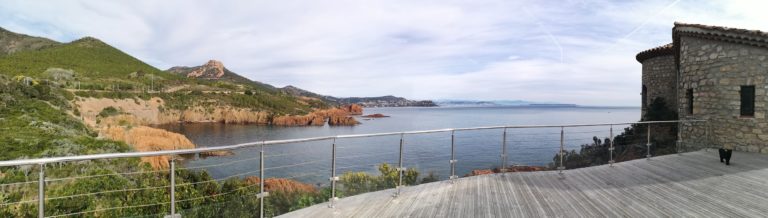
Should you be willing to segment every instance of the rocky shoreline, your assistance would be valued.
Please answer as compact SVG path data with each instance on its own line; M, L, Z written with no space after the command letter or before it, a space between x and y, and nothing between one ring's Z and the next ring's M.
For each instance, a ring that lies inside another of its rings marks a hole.
M138 125L158 125L178 123L207 123L211 122L239 124L251 124L285 126L321 126L326 124L338 126L347 126L360 124L353 115L362 115L363 109L360 105L354 104L327 109L319 109L304 115L290 115L274 116L265 111L254 111L247 108L239 108L228 106L222 106L208 107L194 106L184 110L168 109L164 107L164 100L157 97L148 100L136 99L79 98L75 103L82 120L91 126L95 126L100 119L99 114L106 108L111 107L126 115L134 117Z

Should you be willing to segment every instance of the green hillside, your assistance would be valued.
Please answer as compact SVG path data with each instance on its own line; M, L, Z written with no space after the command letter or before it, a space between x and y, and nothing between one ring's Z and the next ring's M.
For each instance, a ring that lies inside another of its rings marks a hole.
M40 78L44 77L43 73L49 68L60 68L74 70L79 76L96 79L101 78L127 78L131 72L142 72L168 76L172 75L161 71L97 39L89 37L41 50L27 50L14 53L0 59L0 72L12 76L23 75Z
M171 108L182 109L204 103L208 106L228 105L272 112L277 115L284 114L306 114L314 107L325 107L322 103L301 101L293 96L278 92L271 86L254 82L230 72L228 76L237 76L237 79L215 80L197 79L162 71L95 38L87 37L68 43L61 44L49 39L14 33L0 29L0 47L4 42L17 50L7 55L0 55L0 75L5 75L18 81L27 81L31 83L52 83L59 87L71 90L79 90L73 93L78 96L111 98L158 97L164 98ZM19 48L19 42L31 42ZM27 45L35 41L35 46Z

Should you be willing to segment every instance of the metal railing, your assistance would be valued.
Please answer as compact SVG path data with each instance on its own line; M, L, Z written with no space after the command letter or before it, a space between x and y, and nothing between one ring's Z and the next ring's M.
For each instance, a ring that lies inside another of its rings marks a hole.
M652 155L652 125L675 124L679 129L676 137L675 152L679 153L684 149L681 124L706 123L706 120L675 120L673 121L657 121L589 124L553 125L524 125L442 129L431 130L346 135L280 140L261 141L224 146L162 151L117 153L31 159L0 161L0 167L31 165L39 165L37 205L39 217L45 217L45 200L72 198L82 196L118 192L127 190L111 190L65 196L45 197L46 182L50 182L113 175L113 174L96 175L46 180L46 165L69 162L124 158L151 157L155 156L198 155L208 152L221 151L230 151L246 148L259 148L259 169L219 179L192 183L176 184L176 158L170 158L168 172L170 184L166 186L142 187L136 190L161 189L168 189L170 193L170 199L166 202L160 202L152 205L170 204L170 213L167 217L180 217L176 210L177 201L175 192L178 187L204 183L221 181L225 179L258 172L260 180L258 186L260 191L254 196L260 200L259 215L264 218L264 199L270 195L264 188L265 171L278 171L285 168L317 163L325 160L309 161L296 164L276 166L271 168L265 168L266 153L264 147L270 145L280 145L297 143L330 141L330 167L328 171L331 190L328 207L335 208L338 199L336 191L340 179L337 170L348 168L354 168L360 166L338 166L337 160L354 156L340 157L337 151L339 148L337 140L344 139L353 139L377 137L396 137L400 140L398 150L386 154L397 154L397 183L394 187L393 197L399 196L404 185L404 178L406 170L406 136L439 133L450 133L450 154L437 155L433 157L449 158L448 163L450 175L447 180L453 181L458 178L457 171L458 160L457 149L457 132L488 130L502 130L500 146L497 154L500 160L499 172L504 172L508 171L509 156L508 145L509 131L515 129L559 128L559 148L556 148L559 159L553 169L557 170L562 177L565 172L566 129L585 127L608 127L610 140L608 165L612 166L616 162L614 151L614 134L613 130L615 126L645 125L647 133L645 146L646 153L645 158L650 159ZM202 169L208 167L214 167L246 160L255 160L255 158L236 160L230 162L205 166L191 167L188 169ZM710 126L704 126L705 137L709 137ZM571 132L588 135L600 131ZM81 212L56 216L78 215L87 212ZM291 176L292 179L313 174ZM33 184L33 180L17 184ZM275 157L288 154L276 154ZM20 203L31 203L31 201L25 201ZM357 157L367 157L365 154ZM142 172L152 173L161 171ZM231 193L218 193L222 195ZM371 156L380 154L368 154ZM127 175L132 173L122 173Z

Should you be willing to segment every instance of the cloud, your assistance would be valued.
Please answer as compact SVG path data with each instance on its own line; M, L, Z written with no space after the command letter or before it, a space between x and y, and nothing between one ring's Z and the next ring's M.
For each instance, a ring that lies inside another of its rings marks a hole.
M210 59L221 59L228 68L252 79L280 86L293 85L324 94L339 96L377 96L389 94L420 99L519 99L597 105L639 105L640 65L633 59L637 52L670 42L672 23L676 21L768 30L767 15L763 13L760 1L691 1L655 0L638 2L622 1L510 1L498 0L480 1L354 1L350 0L328 1L146 1L74 1L60 2L4 1L0 13L0 25L14 31L69 41L88 35L99 38L161 69L177 65L199 65Z

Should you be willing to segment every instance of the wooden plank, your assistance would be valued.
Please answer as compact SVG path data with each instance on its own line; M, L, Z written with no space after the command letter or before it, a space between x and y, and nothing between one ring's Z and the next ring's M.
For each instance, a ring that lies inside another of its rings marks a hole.
M337 207L331 210L324 203L282 215L286 217L686 217L690 216L699 217L764 217L768 212L768 180L768 155L740 152L734 152L734 158L730 167L720 163L716 150L703 151L654 157L650 160L642 159L618 163L611 167L606 165L565 171L565 179L560 179L556 171L495 174L462 178L457 180L436 182L403 188L400 196L393 198L394 189L380 191L344 198L337 202Z

